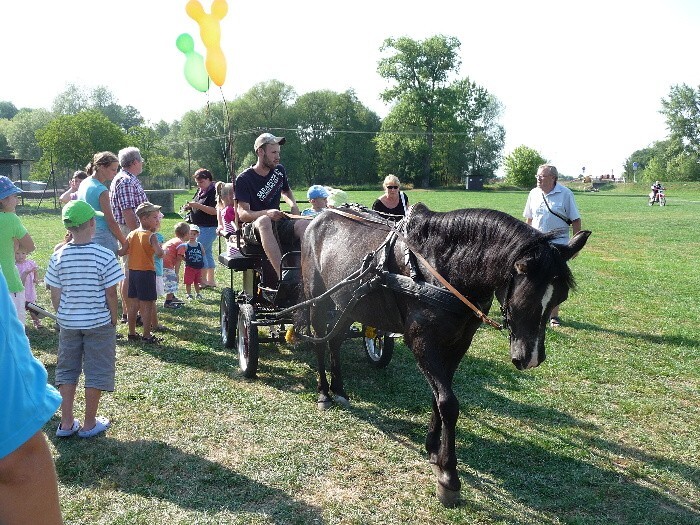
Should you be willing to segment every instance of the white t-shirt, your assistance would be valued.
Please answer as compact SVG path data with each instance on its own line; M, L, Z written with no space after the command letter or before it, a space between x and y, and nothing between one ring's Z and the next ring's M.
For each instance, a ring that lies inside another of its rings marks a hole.
M46 284L61 289L61 294L57 317L58 326L69 329L89 329L103 326L111 322L111 315L106 302L105 290L123 280L124 274L113 252L93 242L86 244L66 244L51 256L45 279Z
M572 221L581 218L575 203L573 192L564 186L555 183L554 188L545 196L540 188L536 187L531 190L527 199L523 214L525 218L532 219L532 226L543 233L547 233L559 229L562 233L552 242L567 244L569 239L569 227L567 223L549 211L547 204L551 210L567 218ZM545 197L548 203L545 204Z

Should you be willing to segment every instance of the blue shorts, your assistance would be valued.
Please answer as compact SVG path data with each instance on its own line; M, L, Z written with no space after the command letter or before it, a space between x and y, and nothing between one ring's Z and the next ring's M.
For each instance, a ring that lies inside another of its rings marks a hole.
M154 301L157 299L156 280L155 270L130 270L129 275L128 294L128 298L133 299L137 299L140 301Z
M93 388L104 391L113 391L115 383L116 341L116 327L109 323L102 326L86 330L60 328L59 343L57 362L55 372L55 383L58 387L63 384L77 385L81 371L85 373L85 388Z
M116 238L110 230L97 230L93 236L92 241L97 244L102 246L112 251L116 256L119 248L119 244Z

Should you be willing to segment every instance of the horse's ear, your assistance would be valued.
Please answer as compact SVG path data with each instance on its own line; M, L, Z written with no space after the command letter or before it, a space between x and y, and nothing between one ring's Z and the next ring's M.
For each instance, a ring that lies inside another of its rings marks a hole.
M585 245L592 232L585 230L581 230L572 237L567 245L555 245L562 255L565 261L567 261L575 257L578 253Z
M528 266L527 259L522 259L520 260L515 262L514 267L517 273L520 274L526 274Z

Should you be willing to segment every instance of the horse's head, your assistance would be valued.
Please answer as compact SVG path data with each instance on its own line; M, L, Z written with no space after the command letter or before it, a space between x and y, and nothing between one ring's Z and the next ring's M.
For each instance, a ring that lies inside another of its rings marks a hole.
M545 331L551 311L554 307L567 299L569 291L574 285L573 277L566 263L583 248L591 232L581 231L571 238L567 245L543 243L542 248L535 253L524 256L515 262L509 284L498 291L497 295L504 312L505 322L510 332L510 349L512 361L519 370L536 367L545 360L545 347L544 343Z

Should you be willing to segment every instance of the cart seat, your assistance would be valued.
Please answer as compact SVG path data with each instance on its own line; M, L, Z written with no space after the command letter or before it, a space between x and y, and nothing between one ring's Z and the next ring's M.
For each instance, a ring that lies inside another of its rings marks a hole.
M220 263L229 269L237 271L260 268L262 264L262 257L257 255L245 255L235 248L231 248L225 252L220 253L218 258Z

